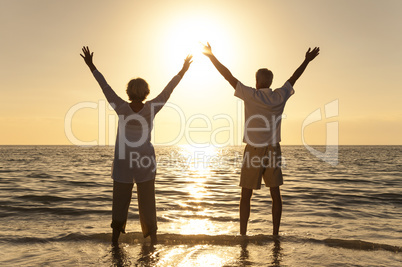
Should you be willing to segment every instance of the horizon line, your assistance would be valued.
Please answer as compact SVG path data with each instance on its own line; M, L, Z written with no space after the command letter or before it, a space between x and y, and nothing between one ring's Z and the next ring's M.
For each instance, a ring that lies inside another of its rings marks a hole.
M84 145L64 144L0 144L0 146L66 146L87 147L115 147L115 144L111 145ZM308 146L363 146L402 146L402 144L349 144L331 145L321 144L313 144ZM190 144L185 144L167 145L163 145L153 144L153 146L158 147L171 147L175 146L188 145L193 146ZM237 145L219 146L215 148L234 147L241 147L246 145L247 144L243 144L241 145ZM300 144L279 144L282 146L304 146L306 145ZM205 147L207 147L214 146L212 145L208 146ZM198 147L201 148L205 148L203 147Z

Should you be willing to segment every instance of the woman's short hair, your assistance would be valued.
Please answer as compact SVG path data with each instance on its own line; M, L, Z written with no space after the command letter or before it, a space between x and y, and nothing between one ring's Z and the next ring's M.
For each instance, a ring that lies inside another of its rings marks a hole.
M140 78L136 78L129 81L127 85L127 89L126 91L128 95L130 101L139 101L141 102L146 99L150 92L149 87L147 83L144 79Z

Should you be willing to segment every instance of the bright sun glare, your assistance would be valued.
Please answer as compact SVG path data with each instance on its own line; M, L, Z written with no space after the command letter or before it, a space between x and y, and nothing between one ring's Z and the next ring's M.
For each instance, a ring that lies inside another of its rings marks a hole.
M181 29L176 29L172 34L171 38L172 44L172 50L173 54L178 55L184 55L191 54L195 57L202 55L203 44L206 44L208 40L208 37L212 35L211 28L206 26L203 22L194 20L182 25Z
M227 41L227 37L224 32L215 21L210 20L209 18L193 15L193 16L176 20L176 25L172 26L168 31L167 40L169 55L169 59L177 62L178 58L184 58L189 54L193 55L193 63L191 67L194 71L195 74L197 69L198 71L212 68L209 61L203 54L203 46L210 42L213 48L221 45L226 45L228 48Z

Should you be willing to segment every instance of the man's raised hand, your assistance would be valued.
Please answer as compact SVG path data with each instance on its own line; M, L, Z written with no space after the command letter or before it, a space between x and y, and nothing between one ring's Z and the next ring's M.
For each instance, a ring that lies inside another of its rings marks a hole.
M207 56L211 61L212 63L219 72L231 85L234 89L236 88L238 81L224 65L220 63L218 59L213 55L211 46L207 41L207 45L204 45L203 52L203 54Z
M203 50L203 54L207 56L208 57L212 56L213 55L212 50L212 49L209 43L207 41L207 45L202 45L204 46Z
M320 51L319 47L316 47L311 51L310 52L311 48L310 47L306 53L306 57L305 55L306 60L310 61L309 62L313 60L315 57L319 55L319 51Z
M93 64L92 57L93 59L93 52L91 53L88 47L89 46L84 47L82 48L83 54L80 54L80 56L84 59L85 63L89 66L89 65Z

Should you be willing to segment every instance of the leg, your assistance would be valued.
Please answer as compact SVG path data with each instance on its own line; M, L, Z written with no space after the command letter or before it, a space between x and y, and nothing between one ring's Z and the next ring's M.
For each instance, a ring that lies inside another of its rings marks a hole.
M240 234L242 235L246 235L247 230L247 226L250 213L250 201L252 196L253 190L254 189L249 189L242 187L240 203Z
M120 235L120 231L118 229L114 228L113 227L112 234L112 243L113 245L117 245L118 247L118 240Z
M122 183L114 181L113 186L113 194L112 217L112 222L111 227L113 228L112 241L116 245L118 242L120 232L125 232L125 227L127 219L129 207L131 201L133 184L127 183Z
M279 186L277 187L270 187L270 191L272 200L272 209L273 229L273 234L274 236L278 235L279 231L280 224L282 211L282 200Z
M137 184L138 205L141 225L144 237L151 236L151 241L154 245L157 241L156 233L157 231L157 222L156 211L155 190L155 179L149 181Z

